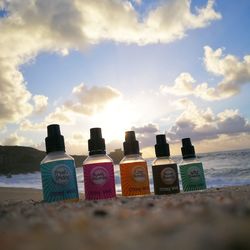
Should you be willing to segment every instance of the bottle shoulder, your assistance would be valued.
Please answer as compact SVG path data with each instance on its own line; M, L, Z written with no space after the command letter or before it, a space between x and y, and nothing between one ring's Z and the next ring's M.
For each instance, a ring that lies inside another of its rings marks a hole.
M124 156L124 157L120 162L120 164L123 164L135 162L145 162L147 161L143 158L142 157L140 154L135 154L133 155L128 155Z
M163 165L176 164L176 162L170 157L160 157L156 158L152 163L152 166Z
M100 163L113 163L112 159L107 155L106 154L102 154L100 155L93 155L89 156L84 160L83 165L89 164Z
M198 159L196 158L192 158L190 159L182 159L180 163L178 164L181 165L188 165L194 163L200 163L202 162Z
M74 160L73 157L72 157L64 152L65 151L55 151L57 152L52 152L46 155L44 159L41 162L41 164L44 164L50 162L64 160Z

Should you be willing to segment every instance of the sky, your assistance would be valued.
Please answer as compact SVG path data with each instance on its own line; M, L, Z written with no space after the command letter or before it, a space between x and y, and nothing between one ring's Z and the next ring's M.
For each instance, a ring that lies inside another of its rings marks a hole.
M198 153L250 148L250 111L249 107L250 93L250 1L246 0L151 0L94 0L90 1L86 0L0 0L0 144L30 146L45 151L44 139L47 135L46 127L50 124L59 124L65 139L66 151L72 154L87 154L88 150L89 129L93 127L101 127L108 152L122 147L125 131L134 129L144 157L154 157L155 135L165 133L173 155L180 154L181 138L190 137Z

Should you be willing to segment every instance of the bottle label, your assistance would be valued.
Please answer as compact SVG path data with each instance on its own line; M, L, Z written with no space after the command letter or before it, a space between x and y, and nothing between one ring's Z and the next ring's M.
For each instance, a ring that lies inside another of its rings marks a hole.
M180 192L179 185L178 173L176 164L167 164L165 165L157 165L152 167L153 178L154 184L154 190L155 194L167 194L176 193Z
M150 194L147 164L144 162L133 162L131 163L120 164L121 182L122 191L122 195L127 196Z
M145 182L147 178L147 172L145 168L146 167L140 166L135 166L134 168L133 166L132 173L132 174L134 181L139 182Z
M85 194L85 198L88 200L107 199L116 197L115 187L114 168L113 163L109 162L107 163L99 163L89 164L83 165L84 179Z
M74 160L58 160L60 161L55 161L43 164L40 165L42 179L43 193L44 201L49 202L72 199L79 199L75 167Z
M189 163L191 164L180 165L180 174L181 174L183 190L186 191L190 191L206 189L206 185L204 172L203 168L202 163Z

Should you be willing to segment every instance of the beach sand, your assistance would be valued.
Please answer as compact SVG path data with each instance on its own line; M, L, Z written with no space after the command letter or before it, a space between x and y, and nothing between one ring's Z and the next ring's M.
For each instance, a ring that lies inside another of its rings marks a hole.
M194 249L225 249L233 250L250 249L250 185L246 186L211 189L201 192L183 193L165 196L149 196L128 198L120 197L114 200L96 201L82 201L75 203L56 202L48 204L41 202L41 190L0 188L0 246L2 250L21 249L26 250L75 249L99 249L103 250L108 249Z

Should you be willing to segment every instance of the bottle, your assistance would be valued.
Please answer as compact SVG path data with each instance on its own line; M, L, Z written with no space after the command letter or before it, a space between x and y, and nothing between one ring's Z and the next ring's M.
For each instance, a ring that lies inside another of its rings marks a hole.
M61 134L59 125L55 124L47 126L47 137L45 138L46 150L47 155L41 162L40 166L42 181L43 193L44 201L51 202L63 200L78 201L79 197L77 182L75 164L74 160L72 157L65 153L64 137Z
M156 138L155 153L157 158L153 161L152 165L152 169L154 188L154 192L156 195L167 194L179 193L180 192L177 166L176 162L171 159L170 156L169 144L166 141L166 139L165 134L161 134L156 136Z
M115 186L114 169L114 165L112 159L106 155L105 146L105 141L102 136L101 128L90 128L90 138L88 141L88 145L89 155L83 163L84 182L85 192L85 200L93 200L115 198L116 196Z
M125 141L123 144L125 157L121 160L120 165L121 182L122 194L124 196L130 196L150 194L149 182L147 164L145 160L141 156L139 152L139 145L136 139L134 131L127 131L125 134Z
M183 159L179 166L182 181L183 191L190 191L201 190L206 189L206 184L204 172L202 163L196 158L194 146L191 143L191 142L190 138L185 138L183 139L182 140L182 148L181 148Z

